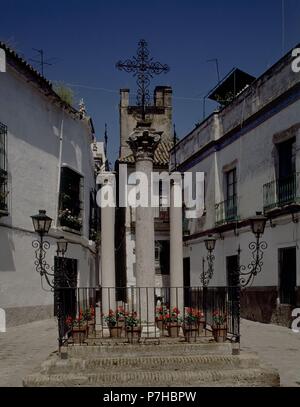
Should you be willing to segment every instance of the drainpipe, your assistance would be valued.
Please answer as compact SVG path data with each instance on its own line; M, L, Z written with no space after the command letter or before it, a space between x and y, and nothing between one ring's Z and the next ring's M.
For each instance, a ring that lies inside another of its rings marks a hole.
M56 208L55 214L56 212L55 219L55 226L57 229L58 223L58 219L59 199L60 188L61 174L62 156L63 144L63 140L64 120L64 113L65 109L63 108L61 123L60 129L59 142L59 150L58 167L58 171L57 188L56 192L57 196L56 203Z

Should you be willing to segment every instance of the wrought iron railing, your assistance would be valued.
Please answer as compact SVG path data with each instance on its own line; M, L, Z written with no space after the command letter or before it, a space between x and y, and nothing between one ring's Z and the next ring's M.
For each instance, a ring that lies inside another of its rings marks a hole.
M263 188L264 210L267 211L273 209L277 207L281 207L287 205L298 202L300 201L300 178L299 173L295 173L288 177L277 179L264 185Z
M6 171L0 169L0 211L3 212L7 212L8 210L8 195L9 193L8 188L7 175Z
M114 340L140 342L142 338L160 339L167 338L191 340L197 341L199 337L210 335L210 332L221 326L225 335L224 339L239 342L240 332L240 287L154 287L140 288L135 287L121 288L102 288L98 287L86 288L59 288L55 289L55 307L58 320L60 344L96 344L110 338ZM115 300L122 297L122 301Z
M237 197L233 197L229 199L219 203L215 205L215 220L216 226L217 226L230 222L234 222L238 220L237 203Z

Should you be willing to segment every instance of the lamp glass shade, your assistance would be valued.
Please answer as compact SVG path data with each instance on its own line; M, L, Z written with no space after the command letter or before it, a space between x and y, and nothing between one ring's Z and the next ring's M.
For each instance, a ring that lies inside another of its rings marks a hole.
M266 221L267 223L267 218L260 213L261 212L257 212L256 216L252 217L250 220L251 229L254 235L258 236L263 234L265 229Z
M58 239L57 244L57 252L62 254L63 256L66 253L68 245L68 241L66 240L62 237Z
M206 238L205 241L205 245L207 250L209 251L213 251L215 249L216 239L212 236L208 236L207 240Z
M48 233L52 223L52 218L48 217L45 210L39 210L39 213L36 215L31 216L33 224L34 229L36 233L43 234Z

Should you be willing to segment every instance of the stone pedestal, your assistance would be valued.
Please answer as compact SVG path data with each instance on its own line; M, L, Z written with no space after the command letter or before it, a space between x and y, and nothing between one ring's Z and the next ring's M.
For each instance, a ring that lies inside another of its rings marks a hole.
M116 295L115 291L116 286L115 271L115 243L114 239L115 219L115 207L106 206L101 208L101 269L102 301L102 312L106 315L109 311L109 309L116 310ZM113 187L114 183L114 173L102 173L104 183L101 187L109 186Z
M183 232L182 227L182 218L183 214L182 209L182 179L181 174L173 174L173 180L171 181L170 200L170 288L171 286L170 295L170 304L171 308L177 307L183 315L184 299L184 292L183 287L184 283L183 278L183 240L182 236Z
M136 162L136 171L145 174L148 185L144 188L148 193L148 201L146 205L136 207L136 225L135 229L136 239L136 246L135 250L136 258L136 280L137 312L144 325L144 331L143 335L148 331L148 335L152 335L152 331L148 326L154 326L155 320L155 278L154 241L154 211L151 205L151 174L153 170L153 159L155 150L159 142L161 133L156 132L144 123L137 126L134 132L129 138L128 142L135 156Z

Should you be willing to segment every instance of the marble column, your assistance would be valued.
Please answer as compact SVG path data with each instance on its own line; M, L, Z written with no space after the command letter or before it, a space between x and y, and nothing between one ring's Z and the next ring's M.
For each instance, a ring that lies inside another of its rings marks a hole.
M115 228L115 207L111 206L104 207L101 207L101 269L102 301L102 312L107 315L109 309L116 310L116 297L115 288L116 284L115 271L115 238L114 234ZM102 188L114 186L115 176L113 172L105 172L101 174L102 180L103 178Z
M155 321L155 267L154 250L155 246L154 237L154 211L151 205L151 174L153 170L153 163L154 153L160 140L161 132L157 132L148 125L143 123L138 125L129 138L128 142L135 156L136 164L136 172L142 172L146 177L148 181L146 188L148 192L148 199L147 206L138 206L136 209L136 216L135 233L136 241L135 246L136 265L137 309L139 316L142 321L148 321L144 324L142 336L145 331L147 336L152 334Z
M182 176L179 174L173 174L173 178L171 182L170 199L170 288L170 304L171 308L177 307L183 315L184 299L184 292L183 288L184 284L183 275L183 242L182 233L183 235L182 226Z

